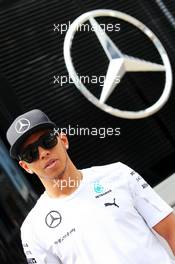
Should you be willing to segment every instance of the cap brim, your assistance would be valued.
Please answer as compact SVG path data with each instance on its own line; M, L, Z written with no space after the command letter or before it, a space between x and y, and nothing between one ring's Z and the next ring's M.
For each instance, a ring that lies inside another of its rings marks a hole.
M56 124L52 122L44 122L46 123L42 123L38 124L27 131L20 137L10 149L10 156L13 158L17 158L18 156L18 152L21 145L25 140L26 138L36 131L42 128L52 128L56 127Z

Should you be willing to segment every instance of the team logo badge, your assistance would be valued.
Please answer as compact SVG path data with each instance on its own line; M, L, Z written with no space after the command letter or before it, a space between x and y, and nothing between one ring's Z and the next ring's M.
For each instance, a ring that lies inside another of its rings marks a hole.
M15 129L17 133L23 133L27 131L30 127L30 121L29 120L25 118L22 118L18 120L15 125Z
M50 228L55 228L60 224L62 219L61 214L57 211L52 211L48 213L45 219L45 221L46 225Z
M98 181L94 183L94 191L97 193L102 193L104 190L104 188Z

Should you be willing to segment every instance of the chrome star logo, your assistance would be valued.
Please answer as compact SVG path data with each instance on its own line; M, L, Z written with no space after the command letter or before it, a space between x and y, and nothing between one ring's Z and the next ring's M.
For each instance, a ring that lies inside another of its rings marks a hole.
M166 51L160 41L152 31L142 23L136 19L124 13L112 10L95 10L86 13L77 18L70 26L65 37L64 46L64 56L66 65L70 76L74 82L76 86L87 98L90 101L98 107L103 110L110 114L123 118L133 119L144 118L149 116L155 113L160 110L167 101L170 95L172 84L172 71L169 59ZM74 35L79 27L86 21L89 21L94 30L94 32L109 60L109 63L104 84L102 90L99 100L91 93L89 91L81 81L78 76L74 68L71 55L71 48L72 42ZM128 72L156 72L165 72L165 76L166 78L164 90L162 94L156 103L144 110L136 111L138 112L130 111L125 111L114 108L106 104L107 100L117 86L116 78L120 77L120 82L123 76ZM158 51L163 62L163 64L159 64L138 58L132 57L127 54L123 54L120 49L116 46L112 40L107 34L101 27L95 19L95 17L99 17L102 16L109 16L121 19L133 25L141 30L150 40L154 44Z
M49 212L46 216L45 221L46 225L50 228L56 228L61 222L62 218L60 213L56 211L53 211Z
M23 133L27 131L30 127L30 121L29 120L25 118L22 118L18 120L15 125L15 129L17 133Z

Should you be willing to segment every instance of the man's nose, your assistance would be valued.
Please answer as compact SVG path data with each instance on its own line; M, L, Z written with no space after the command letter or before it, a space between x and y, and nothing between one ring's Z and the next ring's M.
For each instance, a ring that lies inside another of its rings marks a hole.
M39 146L38 147L39 155L39 159L43 159L48 156L50 155L50 153L49 149L45 149Z

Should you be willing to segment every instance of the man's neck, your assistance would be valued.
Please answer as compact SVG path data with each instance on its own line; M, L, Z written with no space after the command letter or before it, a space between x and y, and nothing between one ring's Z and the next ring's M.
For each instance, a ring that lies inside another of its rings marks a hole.
M61 177L53 179L54 180L43 182L47 193L51 198L58 198L65 197L69 195L75 191L78 188L83 177L82 173L75 167L71 161L69 161L66 169L64 173Z

